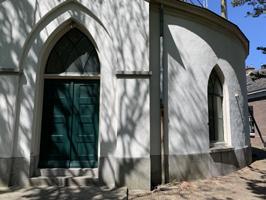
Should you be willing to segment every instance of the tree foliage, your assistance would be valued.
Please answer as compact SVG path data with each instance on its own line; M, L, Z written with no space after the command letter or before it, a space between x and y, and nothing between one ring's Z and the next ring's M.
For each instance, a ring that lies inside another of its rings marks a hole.
M241 6L245 4L252 6L253 8L252 12L247 12L247 15L250 16L254 17L258 17L263 14L266 14L266 0L231 0L231 3L233 7ZM266 54L266 47L260 46L262 47L257 47L257 50L261 51L262 54ZM266 65L266 64L264 65L265 67Z
M251 12L247 12L247 14L248 16L257 17L261 15L262 14L266 14L266 0L231 0L231 3L233 7L241 6L245 4L252 6L253 8Z

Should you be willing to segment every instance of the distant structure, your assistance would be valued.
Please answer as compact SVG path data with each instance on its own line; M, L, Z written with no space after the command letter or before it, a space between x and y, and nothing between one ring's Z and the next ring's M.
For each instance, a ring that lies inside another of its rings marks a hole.
M247 82L248 99L249 109L251 113L254 117L257 123L259 129L262 135L263 140L266 141L266 65L262 65L260 69L256 70L255 68L250 67L246 68ZM251 142L252 146L263 147L263 144L258 132L258 131L255 126L254 122L250 116L250 126Z

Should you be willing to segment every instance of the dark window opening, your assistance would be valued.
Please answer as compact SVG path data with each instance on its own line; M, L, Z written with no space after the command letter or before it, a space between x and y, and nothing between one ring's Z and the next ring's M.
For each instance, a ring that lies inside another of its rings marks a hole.
M223 87L221 82L216 72L213 70L210 76L208 84L208 101L209 121L209 139L211 144L217 142L223 142L224 140L223 116Z
M72 72L82 74L90 73L99 74L100 72L100 66L98 56L93 44L87 37L87 36L77 29L78 28L73 28L64 35L56 44L52 50L48 59L45 74L58 74L66 72Z

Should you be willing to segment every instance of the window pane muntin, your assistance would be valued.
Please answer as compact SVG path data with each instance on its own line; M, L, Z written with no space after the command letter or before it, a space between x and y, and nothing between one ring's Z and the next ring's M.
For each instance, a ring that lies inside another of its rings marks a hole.
M62 37L56 44L52 50L48 59L46 67L46 74L58 74L68 72L77 72L81 74L88 73L100 73L100 66L97 52L92 43L82 32L75 28L72 29L64 35Z

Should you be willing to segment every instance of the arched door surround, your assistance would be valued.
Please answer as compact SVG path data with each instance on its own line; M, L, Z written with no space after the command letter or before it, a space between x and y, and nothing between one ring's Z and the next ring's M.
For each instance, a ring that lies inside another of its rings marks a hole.
M98 143L99 121L100 68L100 65L97 53L91 41L77 28L72 28L60 38L51 51L48 58L45 70L44 81L43 110L42 117L41 142L39 168L95 168L98 164Z

